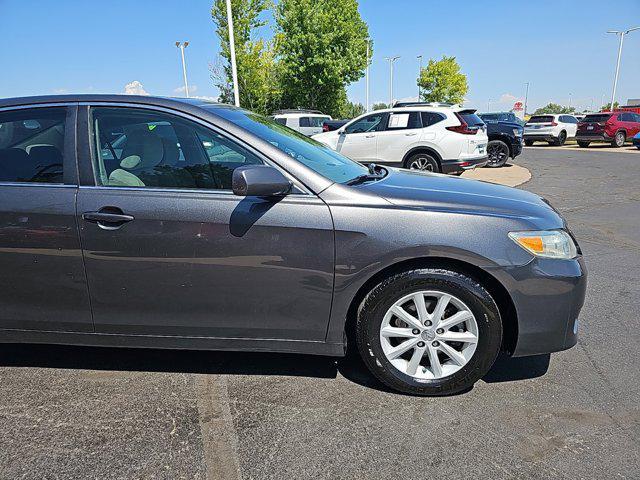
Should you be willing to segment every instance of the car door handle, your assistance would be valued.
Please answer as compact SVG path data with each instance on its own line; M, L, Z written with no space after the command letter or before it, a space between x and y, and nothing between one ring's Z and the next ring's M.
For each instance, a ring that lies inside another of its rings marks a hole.
M369 135L366 135L365 138L375 138L375 135L373 134Z
M114 230L120 228L126 223L133 221L135 217L123 213L118 209L111 209L107 212L102 209L100 211L86 212L82 214L83 221L84 220L91 223L96 223L101 228L107 230Z
M405 136L414 136L418 134L414 132L415 133L405 133Z

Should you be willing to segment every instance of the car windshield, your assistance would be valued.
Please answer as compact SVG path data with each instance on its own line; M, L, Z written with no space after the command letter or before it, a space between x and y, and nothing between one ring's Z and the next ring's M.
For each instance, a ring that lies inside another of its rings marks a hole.
M239 109L208 107L204 108L229 121L270 143L277 148L316 172L334 182L345 183L367 173L368 168L332 150L328 147L292 129L285 127L271 119L245 110Z

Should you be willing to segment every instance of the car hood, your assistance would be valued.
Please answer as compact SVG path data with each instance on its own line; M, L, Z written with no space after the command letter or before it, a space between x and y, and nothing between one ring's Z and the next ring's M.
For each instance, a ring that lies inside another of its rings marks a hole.
M538 228L562 228L565 223L561 216L547 201L535 194L522 190L480 181L445 175L410 171L390 168L386 177L380 180L363 184L358 187L385 199L394 205L422 209L484 215L515 217L532 220Z

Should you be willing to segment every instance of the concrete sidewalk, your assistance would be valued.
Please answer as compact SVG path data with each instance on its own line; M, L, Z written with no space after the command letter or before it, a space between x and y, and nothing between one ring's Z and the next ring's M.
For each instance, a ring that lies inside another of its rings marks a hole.
M479 168L467 171L462 174L462 177L472 179L514 187L523 184L531 179L531 174L527 168L508 163L500 168Z

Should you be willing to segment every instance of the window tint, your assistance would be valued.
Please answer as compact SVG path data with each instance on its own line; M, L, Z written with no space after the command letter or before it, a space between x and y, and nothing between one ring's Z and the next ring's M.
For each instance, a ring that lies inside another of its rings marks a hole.
M633 115L633 121L636 122L640 122L640 115L635 113L631 115Z
M625 113L621 115L621 120L624 121L633 121L633 118L631 114L629 113Z
M526 122L529 123L551 123L554 121L554 117L550 115L546 115L542 116L538 115L540 116L533 116Z
M283 117L276 117L278 118L274 118L275 122L276 122L281 125L286 125L287 121L287 119Z
M382 120L385 114L381 113L366 116L346 127L345 132L346 134L360 133L376 131L380 129Z
M309 117L300 117L299 120L299 126L302 127L311 127L311 122Z
M62 184L63 180L63 161L66 108L50 108L31 109L0 112L0 182L29 182Z
M239 145L200 125L173 115L148 110L121 108L96 108L91 110L95 150L94 169L98 185L167 188L231 189L233 170L239 166L262 163L257 157Z
M400 113L390 113L388 119L387 126L387 130L410 129L415 129L422 128L422 125L419 112L404 112Z
M482 119L472 111L461 111L457 113L464 119L464 121L470 126L480 126L484 125L484 123Z
M313 127L322 127L325 121L329 119L328 117L321 117L317 116L315 117L309 117L310 125Z
M445 118L442 114L434 112L421 112L422 126L427 127L435 124L441 121Z
M586 115L583 120L583 122L604 122L608 121L611 116L611 114L589 114L591 115Z

